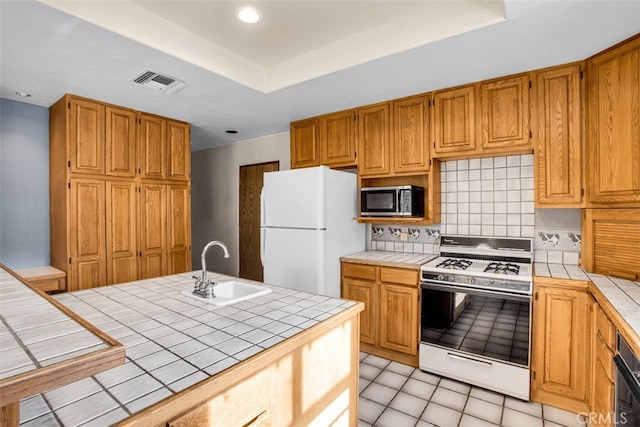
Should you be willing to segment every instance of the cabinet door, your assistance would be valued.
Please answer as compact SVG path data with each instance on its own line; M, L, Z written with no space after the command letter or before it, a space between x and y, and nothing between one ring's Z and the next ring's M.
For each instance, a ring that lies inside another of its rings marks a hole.
M167 210L168 214L167 235L168 240L167 244L168 250L168 269L167 274L175 274L192 270L191 259L191 212L190 208L191 204L190 188L184 185L180 186L174 185L169 187L168 202Z
M376 306L376 286L375 282L355 279L351 278L343 278L343 285L344 293L343 298L363 302L365 305L364 311L360 313L360 342L376 345L377 313L378 309Z
M616 333L615 328L597 302L593 301L594 315L593 341L594 345L592 360L592 380L591 391L592 395L591 402L591 411L597 415L596 419L592 419L592 426L609 426L613 425L614 413L614 397L615 389L614 385L616 370L613 360L615 349L615 341Z
M427 109L428 95L422 95L398 101L393 103L393 132L394 170L396 174L408 173L425 172L429 170L430 162L429 137Z
M136 172L136 151L137 147L136 116L135 111L131 110L111 107L106 107L106 174L111 176L134 177Z
M488 152L495 151L501 155L531 152L531 145L529 119L529 75L521 76L492 81L481 84L480 88L481 100L481 122L482 152Z
M326 115L320 117L320 146L321 164L333 167L347 167L356 165L356 147L355 124L355 112L352 110L348 110Z
M590 186L588 186L588 200L595 203L616 205L620 207L640 207L640 37L606 52L588 61L589 95L588 116L587 121L589 128L588 151L588 171Z
M532 360L532 400L575 412L588 411L588 390L590 370L589 366L591 346L590 331L590 298L586 290L575 290L561 287L537 286L535 297L533 315Z
M138 279L137 239L136 202L136 187L133 181L106 181L106 251L108 284L113 284L129 282Z
M83 179L71 179L70 186L71 195L70 204L70 247L71 265L70 270L71 274L67 276L68 289L72 291L107 285L105 246L105 184L103 180Z
M357 110L358 136L358 175L365 176L389 175L391 171L390 124L390 108L389 103L384 103L362 108Z
M188 123L171 120L167 120L167 139L168 161L168 178L172 180L187 181L190 179L190 166L191 154L190 147L191 143L190 138L190 128Z
M438 91L433 95L432 123L435 157L448 157L458 155L467 155L477 151L476 111L476 100L477 84L448 90Z
M536 191L536 205L542 207L580 207L582 199L582 173L581 90L581 66L577 64L555 68L536 73L534 81L533 125Z
M142 184L140 195L140 208L141 212L140 221L140 248L141 254L140 275L142 279L166 275L167 270L166 265L166 255L167 235L166 231L167 215L167 186L155 184Z
M162 118L145 114L140 114L139 163L140 174L142 178L161 179L166 179L166 174L167 163L166 159L167 121Z
M298 168L320 166L320 119L317 117L290 123L290 143L291 169Z
M105 106L99 103L70 97L69 107L70 111L69 121L69 165L71 173L96 174L104 175L105 171Z
M380 290L380 331L379 344L381 347L412 355L417 355L418 351L418 325L419 321L418 310L418 290L417 283L414 287L382 283Z

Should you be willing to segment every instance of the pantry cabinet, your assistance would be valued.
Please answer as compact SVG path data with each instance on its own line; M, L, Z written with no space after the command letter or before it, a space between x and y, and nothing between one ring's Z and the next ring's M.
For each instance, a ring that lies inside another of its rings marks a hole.
M468 85L455 88L437 91L433 94L432 117L432 126L434 157L445 158L464 156L468 157L477 151L477 129L476 125L477 109L476 104L478 85Z
M536 190L535 195L536 206L546 208L557 207L561 208L572 207L581 207L583 190L582 179L583 146L582 129L582 81L582 62L569 65L545 69L534 73L533 82L532 123L534 147L535 179Z
M307 167L320 166L320 120L318 116L311 118L290 123L290 145L291 169Z
M587 124L588 128L587 151L588 161L587 176L588 182L587 191L588 201L593 206L640 207L640 34L587 60L588 96Z
M331 167L351 167L356 165L356 133L355 126L356 114L354 110L348 110L320 116L320 154L321 164Z
M480 83L480 100L481 104L480 117L480 130L482 149L482 153L496 153L500 155L526 153L531 153L531 147L529 119L529 75L525 74L488 81Z
M390 142L390 107L389 103L382 103L361 108L357 110L358 146L359 157L358 164L358 173L360 177L373 176L380 176L389 175L392 170L392 161L391 156L392 152Z
M592 306L587 282L535 277L534 282L533 321L532 334L532 377L531 400L564 409L573 412L589 412L590 387L591 333Z
M51 265L66 273L67 290L77 290L191 270L190 191L190 124L71 95L66 95L50 108L50 191Z
M392 105L392 112L393 118L391 136L391 145L393 149L394 165L393 170L396 175L428 172L431 163L430 154L428 109L429 95L420 95L394 101Z
M342 262L342 297L362 302L366 305L361 317L360 340L364 351L414 366L418 365L419 317L419 270L375 266Z

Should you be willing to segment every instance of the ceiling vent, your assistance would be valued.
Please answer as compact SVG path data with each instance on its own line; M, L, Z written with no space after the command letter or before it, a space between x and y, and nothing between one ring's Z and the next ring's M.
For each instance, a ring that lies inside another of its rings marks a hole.
M160 91L168 94L172 94L188 85L185 81L163 74L146 70L130 80L132 83L151 89Z

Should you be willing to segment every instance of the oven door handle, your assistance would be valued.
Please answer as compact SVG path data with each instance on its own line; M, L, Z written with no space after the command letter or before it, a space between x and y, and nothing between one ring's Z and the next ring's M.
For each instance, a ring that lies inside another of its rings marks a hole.
M640 385L637 380L634 376L627 364L624 360L620 355L621 354L616 354L613 359L618 369L618 371L622 376L627 386L630 390L634 396L637 401L640 402Z
M465 361L469 361L489 366L493 366L493 363L486 361L478 359L449 352L447 352L447 356L448 356L452 358L461 360Z

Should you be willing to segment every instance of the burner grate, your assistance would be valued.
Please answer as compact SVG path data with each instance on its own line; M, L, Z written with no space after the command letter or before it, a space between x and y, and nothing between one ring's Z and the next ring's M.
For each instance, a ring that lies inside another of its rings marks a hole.
M492 262L485 268L484 272L490 273L510 275L519 275L520 266L510 263Z
M457 270L466 270L473 262L465 259L446 259L446 260L436 265L436 268L452 269Z

